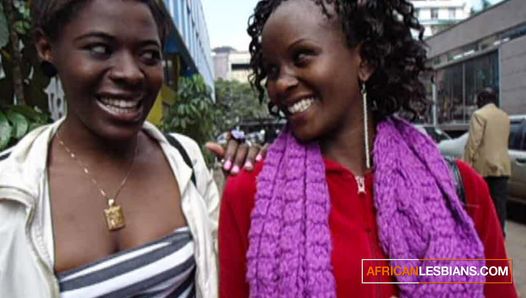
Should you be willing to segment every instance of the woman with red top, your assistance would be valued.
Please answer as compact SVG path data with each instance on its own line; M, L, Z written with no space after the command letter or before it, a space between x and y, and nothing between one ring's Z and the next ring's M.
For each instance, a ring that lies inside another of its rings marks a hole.
M455 181L446 163L433 142L395 114L411 112L424 103L425 91L418 77L425 68L426 55L422 40L423 29L415 17L412 5L406 0L366 0L354 1L332 0L260 0L249 23L252 80L262 99L266 88L272 110L281 112L287 119L287 126L270 148L264 163L257 164L255 171L230 178L224 191L219 226L220 297L494 297L517 297L512 284L483 284L487 281L506 282L510 277L487 277L480 275L378 275L374 281L384 283L362 284L362 259L392 259L376 261L375 265L405 268L430 264L422 259L436 259L432 266L447 267L453 263L443 259L460 259L453 264L460 267L474 266L477 270L486 264L483 258L507 258L503 239L485 183L468 165L458 162L466 194L466 204L462 203L455 190ZM418 39L412 38L412 30L420 33Z

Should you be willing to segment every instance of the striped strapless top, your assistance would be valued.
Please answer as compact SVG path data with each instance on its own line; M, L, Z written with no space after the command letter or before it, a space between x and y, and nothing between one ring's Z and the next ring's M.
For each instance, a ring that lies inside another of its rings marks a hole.
M79 297L184 297L195 297L194 281L195 275L194 244L188 227L178 228L174 233L156 241L131 249L122 251L90 264L58 274L61 296L62 298Z

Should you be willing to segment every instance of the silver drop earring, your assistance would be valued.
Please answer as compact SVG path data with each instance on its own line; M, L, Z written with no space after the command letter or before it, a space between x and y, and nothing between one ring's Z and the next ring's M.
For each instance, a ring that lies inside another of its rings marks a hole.
M368 134L369 136L368 127L368 123L367 102L367 93L366 86L365 82L361 82L361 92L363 104L363 108L364 130L364 140L365 148L366 166L366 170L369 170L371 167L370 155L369 150L369 141Z

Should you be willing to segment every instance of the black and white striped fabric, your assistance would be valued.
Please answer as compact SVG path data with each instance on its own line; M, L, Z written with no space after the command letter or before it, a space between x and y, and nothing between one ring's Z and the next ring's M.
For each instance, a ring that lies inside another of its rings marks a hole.
M177 230L172 234L154 242L129 250L124 251L101 260L70 271L65 272L58 275L62 298L79 297L189 297L195 297L195 288L194 284L195 274L194 245L188 226Z

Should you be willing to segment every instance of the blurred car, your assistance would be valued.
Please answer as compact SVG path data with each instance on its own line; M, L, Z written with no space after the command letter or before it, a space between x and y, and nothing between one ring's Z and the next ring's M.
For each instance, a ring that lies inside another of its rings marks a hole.
M519 116L514 116L510 117L511 123L511 127L509 148L509 152L511 160L511 171L512 173L509 182L509 193L510 197L519 199L524 203L526 203L526 115L521 115Z
M226 145L228 141L228 132L224 132L222 133L216 137L216 142L221 145Z
M261 145L265 143L265 139L266 131L263 129L259 130L261 131L255 131L247 134L246 136L246 140L251 142L252 143L259 144Z
M459 137L439 142L439 148L441 152L444 156L455 157L453 158L461 159L463 155L465 146L467 142L468 137L468 133L466 132Z
M259 130L261 131L257 131L246 133L244 131L240 131L244 134L245 140L250 142L251 143L264 144L265 142L265 137L266 131L263 129ZM228 143L229 137L229 132L223 132L215 138L215 142L216 142L221 145L225 145Z
M510 117L511 126L509 140L509 153L511 160L511 175L508 186L509 187L508 192L510 200L519 200L521 203L526 204L526 115L514 115ZM468 133L466 133L456 139L446 140L439 143L439 149L443 155L461 159L463 155L465 146L468 138Z
M415 124L414 126L421 132L426 134L432 138L437 144L445 140L450 140L451 138L448 134L439 128L435 126L426 124Z

